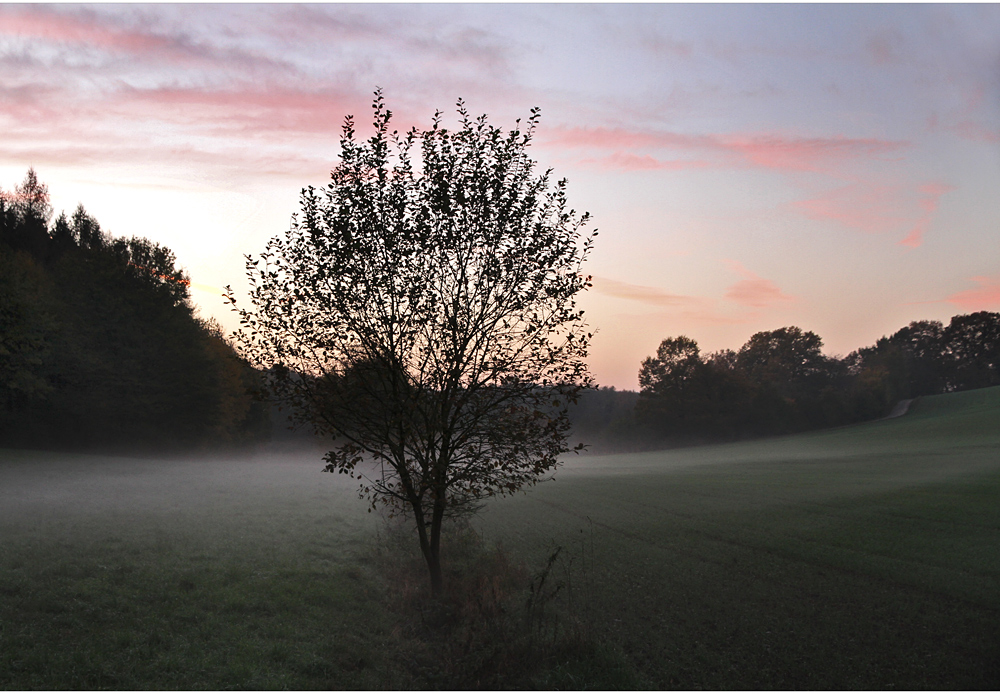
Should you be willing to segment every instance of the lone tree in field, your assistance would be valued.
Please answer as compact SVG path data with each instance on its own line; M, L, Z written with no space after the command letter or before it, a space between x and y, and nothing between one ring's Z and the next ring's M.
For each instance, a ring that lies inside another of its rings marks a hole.
M381 503L414 519L434 594L442 590L441 533L444 518L471 512L488 497L511 494L551 473L567 448L568 406L591 381L585 361L590 336L574 299L591 284L581 270L597 231L583 231L590 217L568 208L564 179L552 184L549 170L539 175L526 152L540 115L534 108L524 130L501 131L481 117L472 120L459 100L460 129L443 128L440 111L429 130L389 131L390 115L378 91L373 102L375 135L363 142L356 139L352 116L345 119L339 161L325 189L303 189L300 210L287 233L271 240L259 259L246 259L252 309L237 309L244 327L235 336L245 356L269 373L269 394L291 406L293 417L335 440L325 470L355 475L373 507Z

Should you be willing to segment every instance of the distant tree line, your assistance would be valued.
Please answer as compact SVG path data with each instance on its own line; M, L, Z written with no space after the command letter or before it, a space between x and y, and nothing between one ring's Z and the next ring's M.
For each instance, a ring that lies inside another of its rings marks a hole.
M154 446L159 448L244 443L269 436L272 405L253 398L263 376L238 357L216 323L196 318L188 294L189 283L170 250L144 238L114 238L82 207L54 218L47 188L31 169L14 191L0 191L0 445L90 449ZM793 326L754 334L742 348L703 354L695 341L685 336L667 338L640 366L640 393L604 388L585 391L571 410L575 442L593 443L596 450L647 448L783 434L885 417L898 400L1000 384L1000 313L983 312L954 316L947 326L938 321L917 321L843 358L824 356L820 336Z
M54 219L47 188L30 169L24 181L12 191L0 191L0 445L87 449L115 449L154 445L157 449L246 442L265 436L270 425L266 407L251 396L258 375L230 348L217 324L196 317L188 295L189 280L176 266L173 252L144 238L112 238L81 205L69 218L63 213Z
M875 419L886 415L899 400L1000 384L1000 313L982 312L954 316L947 327L938 321L917 321L843 358L823 356L820 336L793 326L755 334L737 352L729 349L703 355L695 341L685 336L663 339L655 355L643 360L639 373L640 393L603 389L586 394L573 413L578 438L595 440L599 449L680 445L790 433Z

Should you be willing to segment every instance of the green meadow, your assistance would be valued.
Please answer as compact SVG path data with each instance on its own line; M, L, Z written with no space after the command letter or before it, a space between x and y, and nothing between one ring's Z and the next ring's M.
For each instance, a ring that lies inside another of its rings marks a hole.
M0 687L7 689L396 689L421 688L1000 689L1000 387L919 399L905 417L796 436L642 454L570 456L553 479L515 497L495 501L450 537L452 601L443 610L429 610L415 543L398 524L383 519L357 498L355 481L321 472L320 451L274 450L233 458L149 459L0 450Z

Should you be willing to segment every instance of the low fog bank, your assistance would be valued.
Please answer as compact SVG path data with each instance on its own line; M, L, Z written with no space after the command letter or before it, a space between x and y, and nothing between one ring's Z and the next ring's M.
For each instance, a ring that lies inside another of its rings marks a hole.
M324 523L349 526L372 525L376 517L366 513L367 505L357 497L359 481L348 476L323 472L322 449L284 442L240 456L231 455L155 458L53 453L37 451L0 450L0 522L5 534L63 527L75 531L81 523L114 524L126 533L132 524L195 532L209 524L250 537L257 531L269 531L275 526Z
M1000 443L1000 428L995 427L1000 406L1000 387L924 398L913 404L905 416L825 430L756 440L628 454L580 456L566 455L555 479L568 487L584 488L601 476L600 484L610 487L618 484L643 488L671 482L681 484L693 479L704 480L706 485L734 486L758 504L784 503L784 496L822 500L863 497L995 474L1000 463L995 453ZM776 493L774 479L793 489L795 493Z
M273 442L246 454L208 455L157 458L72 454L0 449L0 530L17 532L46 525L107 521L125 527L137 519L148 519L156 527L199 528L213 523L250 538L262 526L293 529L304 524L371 530L379 527L380 515L368 513L368 502L358 497L359 479L323 472L325 448L315 439L288 439ZM996 468L995 448L1000 442L995 416L1000 409L1000 387L926 398L914 404L906 416L836 429L751 441L639 453L599 455L564 455L552 481L543 481L537 490L596 476L625 478L663 475L712 474L724 479L743 478L779 470L784 475L809 475L821 469L843 481L843 491L885 489L923 483L944 476L976 473ZM950 459L948 466L941 466L942 454Z

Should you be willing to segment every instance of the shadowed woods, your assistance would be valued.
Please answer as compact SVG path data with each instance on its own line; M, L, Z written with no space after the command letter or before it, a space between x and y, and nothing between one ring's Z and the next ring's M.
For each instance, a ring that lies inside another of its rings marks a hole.
M176 266L173 252L145 238L112 238L80 204L70 218L63 213L54 219L47 188L30 169L24 181L11 192L0 191L0 439L5 445L70 450L156 451L235 446L262 440L269 433L268 410L251 395L259 376L234 353L215 321L198 319L190 302L187 276Z

